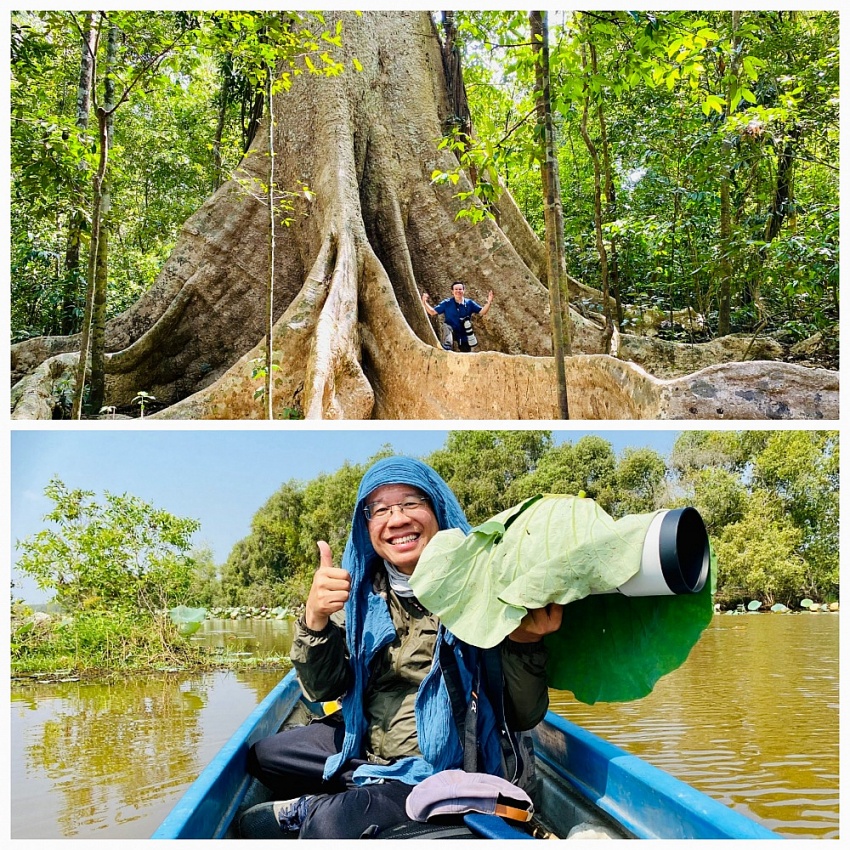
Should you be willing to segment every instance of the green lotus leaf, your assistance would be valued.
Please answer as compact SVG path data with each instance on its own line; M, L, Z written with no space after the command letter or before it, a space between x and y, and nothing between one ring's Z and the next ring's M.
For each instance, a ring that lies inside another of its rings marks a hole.
M555 602L565 605L561 630L545 639L549 655L546 677L551 688L570 691L584 703L629 701L647 696L659 679L682 664L713 617L717 559L711 550L710 579L698 594L632 597L612 592L638 572L646 533L656 514L631 515L615 521L590 499L565 496L542 496L527 501L486 521L466 535L456 529L437 533L425 549L410 582L419 600L462 640L485 649L497 644L515 629L527 611Z
M618 594L588 596L564 608L561 630L545 639L548 651L547 680L550 687L572 692L576 699L584 703L634 701L649 694L659 679L681 666L713 617L714 566L713 562L711 578L699 593L673 596L628 597Z
M615 521L591 499L557 495L536 496L495 516L465 535L457 529L438 532L427 545L411 578L411 586L422 604L438 616L447 628L467 643L484 648L493 647L517 627L527 611L554 602L566 605L590 594L612 591L638 572L645 535L655 514L631 515Z
M199 630L207 614L206 608L191 608L181 605L169 610L169 615L171 620L177 628L180 635L186 637L190 636Z

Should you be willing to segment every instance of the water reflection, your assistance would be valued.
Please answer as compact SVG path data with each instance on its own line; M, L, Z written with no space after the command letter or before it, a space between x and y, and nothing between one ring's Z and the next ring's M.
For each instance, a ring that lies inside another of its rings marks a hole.
M760 615L716 617L681 669L660 680L650 695L635 703L585 706L564 693L552 692L553 709L789 837L838 837L838 614ZM11 719L12 838L148 838L182 793L283 674L279 669L199 674L166 674L116 683L13 684ZM292 624L275 621L211 621L197 636L223 652L288 653Z
M148 838L185 788L195 778L255 706L283 676L280 670L198 674L170 674L105 683L13 684L12 692L11 733L15 751L12 760L12 838L41 838L95 836ZM264 623L250 643L288 648L289 626ZM228 635L240 630L228 627L210 630L212 642L222 635L223 645L232 647Z
M293 634L293 620L225 620L206 620L201 629L192 637L193 641L198 642L215 650L222 655L250 655L262 657L275 656L287 656L290 650Z

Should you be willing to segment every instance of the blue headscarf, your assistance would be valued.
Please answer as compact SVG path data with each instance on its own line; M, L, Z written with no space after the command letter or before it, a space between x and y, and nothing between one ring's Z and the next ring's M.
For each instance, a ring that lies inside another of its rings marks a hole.
M368 565L377 557L371 542L363 509L367 498L376 488L388 484L405 484L414 486L428 496L440 529L458 528L467 534L471 528L458 501L443 479L431 468L419 460L403 457L392 457L378 461L365 473L358 490L351 531L343 556L342 566L351 576L351 591L346 606L346 639L353 676L351 686L341 701L345 732L341 751L326 761L324 775L326 779L334 775L349 758L362 757L363 741L367 725L364 709L364 692L372 662L379 651L397 637L386 601L374 591ZM453 652L468 698L478 660L478 650L460 641L441 625L438 632L434 663L420 686L415 702L415 714L421 757L402 758L388 766L364 765L355 771L355 782L368 782L391 778L414 784L435 772L461 767L463 753L439 659L441 643L445 643ZM479 706L479 742L486 772L499 773L500 754L493 710L485 698L481 698Z

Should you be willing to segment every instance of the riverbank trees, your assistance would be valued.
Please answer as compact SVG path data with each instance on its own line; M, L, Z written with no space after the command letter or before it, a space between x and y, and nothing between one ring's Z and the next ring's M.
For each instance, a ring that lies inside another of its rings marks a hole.
M771 604L776 600L795 608L803 597L819 602L838 600L838 439L836 431L683 432L668 459L647 448L628 449L618 456L606 440L594 435L554 444L551 431L458 431L449 433L445 447L423 458L445 478L474 525L538 492L587 495L614 517L693 504L701 512L718 556L718 600L729 606L757 599ZM254 517L251 533L236 545L221 568L221 583L210 595L223 605L300 605L305 598L317 563L315 540L327 539L338 558L344 549L359 479L374 459L364 464L347 464L338 471L305 483L287 482Z
M177 517L130 494L107 494L99 502L92 491L68 488L55 477L44 490L55 506L45 517L48 527L18 544L22 554L17 564L21 572L34 579L41 590L49 592L62 615L52 617L27 615L21 604L13 605L12 669L64 670L151 667L199 657L195 648L180 639L165 611L187 599L197 568L191 553L191 538L200 526L196 520Z

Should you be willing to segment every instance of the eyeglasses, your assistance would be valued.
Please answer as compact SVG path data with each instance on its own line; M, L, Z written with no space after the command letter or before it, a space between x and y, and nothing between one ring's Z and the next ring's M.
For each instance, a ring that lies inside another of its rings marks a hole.
M428 497L424 496L420 497L412 496L407 496L403 502L390 505L382 505L375 503L365 506L363 510L367 521L387 521L393 513L392 508L398 508L402 514L407 515L424 507L426 503L430 501Z

